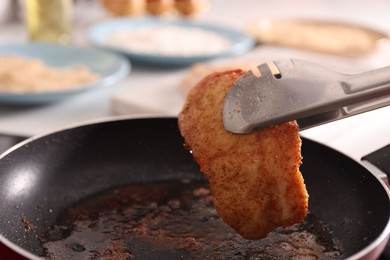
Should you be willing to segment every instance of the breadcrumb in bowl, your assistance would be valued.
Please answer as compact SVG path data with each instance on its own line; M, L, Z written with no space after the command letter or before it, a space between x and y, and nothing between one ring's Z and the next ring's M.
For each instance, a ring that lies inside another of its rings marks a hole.
M97 82L100 78L100 76L90 71L89 69L82 65L76 65L64 68L57 68L48 66L38 59L34 59L10 55L5 56L0 56L0 91L3 92L19 93L28 92L37 92L63 90L77 87Z

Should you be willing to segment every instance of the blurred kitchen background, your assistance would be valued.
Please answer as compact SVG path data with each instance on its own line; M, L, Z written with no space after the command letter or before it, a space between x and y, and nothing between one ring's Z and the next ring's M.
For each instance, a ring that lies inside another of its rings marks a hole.
M0 105L0 133L30 136L91 120L121 115L146 115L155 114L177 116L185 99L186 92L202 77L212 71L243 66L243 64L259 64L267 61L284 58L298 58L313 61L345 73L357 73L390 65L390 46L389 42L390 28L390 0L355 1L351 0L247 0L240 1L216 0L188 0L176 1L152 0L148 1L134 0L67 0L70 4L70 39L57 43L72 46L94 47L88 34L91 26L115 19L141 19L145 17L156 16L168 21L186 20L220 26L241 32L253 38L256 43L251 49L237 55L177 66L138 62L127 57L131 64L131 71L125 79L108 88L86 92L58 102L37 105L4 103ZM390 111L388 107L348 119L304 131L303 135L329 145L345 153L358 160L364 155L390 143ZM28 1L47 3L61 0L42 1L32 0L19 1L13 0L1 0L0 5L0 44L32 43L26 24L28 15L25 6ZM174 2L187 6L181 11L174 7ZM154 9L147 10L146 3Z

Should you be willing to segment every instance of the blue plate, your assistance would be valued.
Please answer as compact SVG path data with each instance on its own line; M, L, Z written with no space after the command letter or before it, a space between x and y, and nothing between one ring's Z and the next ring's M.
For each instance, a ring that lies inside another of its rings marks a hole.
M229 29L219 26L192 22L185 20L166 20L154 18L143 18L141 19L116 19L100 23L90 28L88 35L89 40L94 45L106 49L127 55L132 61L162 65L187 65L208 60L215 58L226 57L241 54L251 49L255 45L255 40L251 37L241 32ZM148 26L176 26L186 28L197 28L215 33L229 40L230 44L226 50L216 53L204 55L187 56L173 55L160 55L132 52L128 50L111 45L108 41L111 34L116 31L126 29L135 29Z
M53 67L67 67L77 65L83 65L91 71L100 76L99 80L92 84L87 84L73 87L69 89L65 89L49 91L35 92L24 92L20 93L4 92L0 92L0 103L19 104L37 104L58 101L67 98L85 91L113 84L121 80L127 76L130 70L130 64L127 59L116 54L95 48L89 48L36 43L37 44L16 44L0 45L0 55L15 55L27 58L39 59L47 65Z

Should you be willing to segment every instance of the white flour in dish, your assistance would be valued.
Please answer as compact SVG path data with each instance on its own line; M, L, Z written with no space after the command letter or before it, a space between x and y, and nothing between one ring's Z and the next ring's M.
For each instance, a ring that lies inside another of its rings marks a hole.
M136 53L156 55L189 56L214 54L226 50L230 44L229 40L213 32L197 28L185 28L177 26L150 26L132 30L130 29L125 29L119 30L111 34L111 37L108 38L108 43L113 46Z

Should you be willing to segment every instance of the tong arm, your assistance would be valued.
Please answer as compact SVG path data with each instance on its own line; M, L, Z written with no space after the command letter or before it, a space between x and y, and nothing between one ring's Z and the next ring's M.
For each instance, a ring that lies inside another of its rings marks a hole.
M298 60L292 60L288 62L282 61L273 62L280 70L277 77L266 64L259 65L260 77L255 76L251 71L247 73L233 85L225 100L223 111L224 128L235 133L248 133L256 129L292 120L298 120L301 130L386 106L390 104L390 66L376 70L354 75L347 75L330 71L321 66Z

